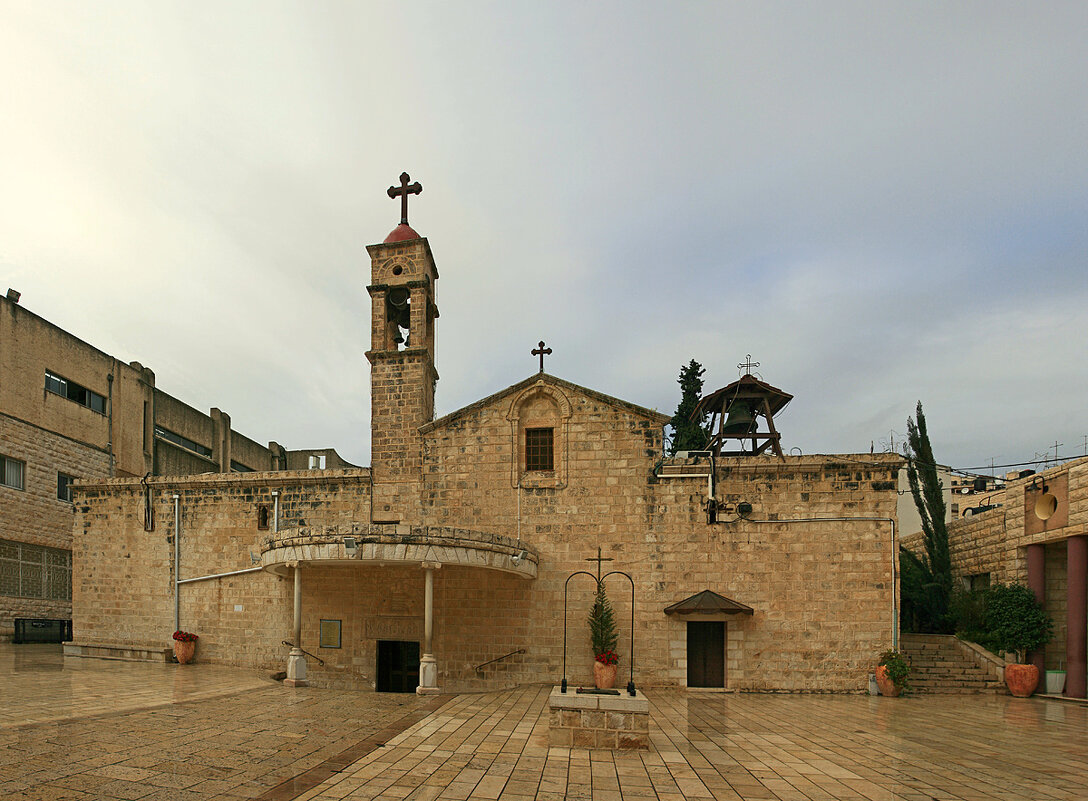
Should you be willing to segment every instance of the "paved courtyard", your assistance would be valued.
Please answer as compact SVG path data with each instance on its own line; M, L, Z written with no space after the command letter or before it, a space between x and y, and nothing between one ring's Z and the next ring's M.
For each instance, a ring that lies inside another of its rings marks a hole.
M547 686L532 686L508 692L426 698L313 688L288 689L252 672L212 665L178 666L63 659L57 647L0 645L0 799L321 799L603 799L778 799L796 801L831 799L930 801L934 799L1088 799L1088 707L1051 700L980 696L924 696L902 699L831 695L731 695L650 689L652 749L634 754L547 746Z

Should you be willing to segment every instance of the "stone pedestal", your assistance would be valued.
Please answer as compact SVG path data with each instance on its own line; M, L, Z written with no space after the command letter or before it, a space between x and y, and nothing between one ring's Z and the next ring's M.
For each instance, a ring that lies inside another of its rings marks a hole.
M556 686L549 697L550 725L550 745L615 750L640 750L649 748L649 724L648 701L639 690L633 698L624 692L620 695L577 694L572 688L565 694Z
M425 654L421 657L420 666L420 684L416 689L417 695L425 695L438 694L440 691L437 685L437 664L433 655L429 654Z
M284 681L285 685L290 686L303 687L308 686L305 656L300 649L294 648L291 652L288 658L287 667L287 676Z

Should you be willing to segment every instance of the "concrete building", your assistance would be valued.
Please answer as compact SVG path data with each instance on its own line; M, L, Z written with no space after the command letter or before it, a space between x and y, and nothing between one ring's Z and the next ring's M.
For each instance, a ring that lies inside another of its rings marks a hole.
M233 430L229 416L215 407L206 415L156 387L154 372L137 362L126 363L101 351L21 306L18 293L10 290L0 301L0 638L11 638L20 619L20 635L48 637L71 624L72 482L105 478L267 471L307 462L310 452L289 453L274 442L265 447Z
M861 691L879 654L897 642L897 455L663 458L664 415L541 371L436 420L434 410L438 271L429 244L404 221L380 244L368 246L371 332L372 462L369 468L132 478L88 480L78 484L74 533L74 642L65 647L68 655L166 659L175 627L199 633L197 659L286 671L288 682L425 692L494 688L529 682L589 682L593 660L585 622L600 569L620 623L620 682L750 690ZM144 507L154 509L154 530L142 524Z

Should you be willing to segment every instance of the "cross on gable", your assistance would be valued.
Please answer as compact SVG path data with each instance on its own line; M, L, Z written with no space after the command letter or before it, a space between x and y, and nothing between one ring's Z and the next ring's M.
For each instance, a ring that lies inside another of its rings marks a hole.
M540 359L540 368L539 372L544 372L544 356L549 355L553 352L551 348L545 348L545 343L542 339L538 344L538 348L531 350L531 355L539 355Z
M408 198L409 194L421 194L422 190L422 186L418 181L409 185L410 176L407 172L403 172L400 177L400 186L390 186L387 192L390 198L394 199L399 196L401 197L401 218L400 223L404 225L408 225Z

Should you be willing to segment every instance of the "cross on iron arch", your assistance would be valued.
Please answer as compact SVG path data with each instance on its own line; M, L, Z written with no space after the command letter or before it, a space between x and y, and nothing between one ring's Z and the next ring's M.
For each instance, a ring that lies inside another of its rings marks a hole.
M585 561L593 561L597 563L597 581L599 586L601 580L601 567L603 562L608 561L613 561L613 558L602 557L602 551L600 545L597 550L597 556L588 558Z
M542 339L538 344L538 348L531 350L531 355L539 355L540 359L540 367L539 372L544 372L544 356L552 354L553 350L549 347L545 349L545 343Z
M394 199L399 196L401 197L401 217L400 224L408 225L408 198L409 194L421 194L422 190L422 186L418 181L409 185L410 177L407 172L403 172L400 176L400 186L390 186L387 192L390 198Z
M751 362L751 354L746 354L746 362L738 364L738 368L744 370L746 374L750 375L753 367L760 367L760 362Z

